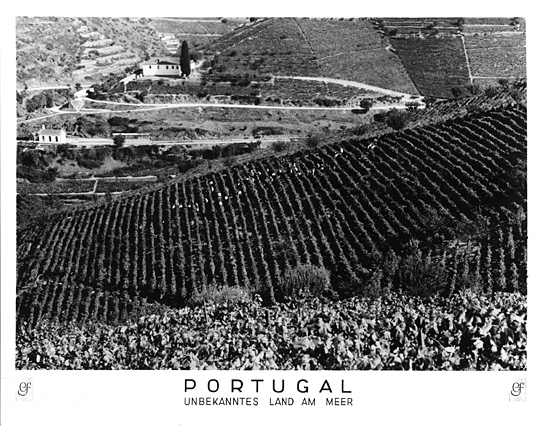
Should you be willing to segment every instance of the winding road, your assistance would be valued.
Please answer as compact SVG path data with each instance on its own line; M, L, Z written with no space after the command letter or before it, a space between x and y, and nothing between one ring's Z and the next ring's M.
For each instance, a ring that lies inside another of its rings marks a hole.
M280 79L287 79L309 81L315 81L346 86L359 88L360 89L376 92L391 96L397 97L401 97L404 99L409 98L412 100L421 100L424 98L422 96L414 95L370 85L363 83L347 80L336 79L325 77L316 77L294 76L276 76L273 78Z
M183 108L225 108L248 109L283 110L298 110L302 111L306 110L327 111L350 111L360 109L359 107L351 107L347 106L337 107L313 106L286 106L264 105L227 104L219 103L190 103L138 104L132 103L97 100L81 96L81 91L78 92L79 98L86 101L108 105L123 106L129 106L133 108L122 110L116 110L104 108L100 109L83 108L79 111L61 111L59 105L48 109L54 114L18 121L17 124L29 123L35 121L44 120L57 115L68 114L77 114L81 115L151 111L164 109ZM370 108L373 110L379 110L402 109L406 108L405 101L422 101L423 97L409 94L353 81L335 79L323 77L281 76L275 76L276 79L290 79L310 81L315 81L354 87L365 90L381 93L385 95L401 98L399 104L391 105L375 105ZM45 90L54 88L46 88L26 89L29 90ZM67 88L64 86L60 86L56 88ZM425 104L421 104L422 109Z

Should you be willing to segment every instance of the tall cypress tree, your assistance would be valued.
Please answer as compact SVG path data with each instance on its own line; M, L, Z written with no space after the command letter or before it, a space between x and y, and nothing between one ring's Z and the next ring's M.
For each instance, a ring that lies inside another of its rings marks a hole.
M182 75L187 76L189 76L191 71L190 64L189 51L188 44L186 40L182 41L180 60L181 71Z

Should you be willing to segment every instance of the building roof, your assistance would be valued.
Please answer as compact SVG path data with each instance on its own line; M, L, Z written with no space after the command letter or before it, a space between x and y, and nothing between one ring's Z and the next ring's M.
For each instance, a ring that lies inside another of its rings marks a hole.
M177 57L167 56L169 57L157 57L151 58L147 61L144 62L140 65L156 65L154 64L163 65L180 65L180 59Z
M59 136L64 133L65 133L65 130L63 129L40 129L38 132L39 135L50 136Z

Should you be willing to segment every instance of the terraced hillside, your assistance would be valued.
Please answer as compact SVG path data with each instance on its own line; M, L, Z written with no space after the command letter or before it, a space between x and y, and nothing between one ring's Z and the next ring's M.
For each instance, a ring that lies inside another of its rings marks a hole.
M425 124L456 118L478 111L488 110L500 107L502 108L513 104L520 103L526 106L527 90L526 80L520 80L504 86L488 87L480 93L476 95L456 99L440 100L426 106L426 108L413 111L410 116L410 120L414 123Z
M341 296L367 293L388 288L408 291L416 284L410 276L418 276L418 283L431 279L438 291L448 295L472 282L486 290L526 291L526 107L517 105L500 108L355 143L340 143L304 152L237 165L226 170L179 181L153 191L142 192L107 204L57 215L40 225L20 230L17 243L18 320L34 324L41 318L121 322L134 315L145 300L178 307L203 290L235 285L261 293L266 300L283 299L287 290L280 285L287 270L308 263L329 270L334 291ZM419 269L408 274L406 267L416 261Z
M458 37L437 38L431 37L422 39L414 37L407 38L391 38L392 43L419 90L423 95L444 98L452 97L452 89L470 86L471 82L464 51L462 39Z
M151 55L165 53L165 46L156 30L149 26L146 19L116 18L18 17L16 28L17 54L17 81L19 86L34 87L63 84L88 83L103 74L122 71L142 61L146 54Z
M235 28L248 22L249 19L239 18L155 18L150 21L151 26L157 30L167 47L168 51L172 54L177 53L180 46L180 40L185 40L192 46L204 47L231 31Z
M193 48L197 45L205 46L248 20L241 19L222 20L214 19L129 18L84 17L18 17L16 27L17 53L17 80L19 88L71 84L89 84L110 73L125 73L125 69L134 67L150 56L175 54L179 48L180 40L188 40Z
M526 74L525 29L525 21L521 18L381 18L376 20L376 25L379 31L387 35L405 67L421 94L435 97L450 98L471 86L485 87L498 85L499 80L525 78Z
M218 79L247 73L255 79L265 80L272 75L324 77L355 81L417 95L417 91L397 56L389 50L387 40L375 30L370 20L366 19L340 20L279 18L261 20L233 31L210 46L209 51L216 54L211 74Z

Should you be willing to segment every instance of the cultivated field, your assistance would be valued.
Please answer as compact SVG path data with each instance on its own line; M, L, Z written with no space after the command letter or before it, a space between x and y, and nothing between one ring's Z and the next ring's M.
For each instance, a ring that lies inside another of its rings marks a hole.
M439 235L445 245L422 250L423 259L442 253L448 277L446 287L455 290L459 273L481 277L488 273L489 278L481 283L489 290L514 290L525 286L523 279L501 274L516 265L519 278L524 276L525 236L523 222L513 220L525 204L525 194L512 178L525 152L525 110L508 108L427 128L409 131L358 144L326 146L309 155L297 155L235 166L227 171L175 183L156 191L135 195L108 205L67 214L40 226L22 230L18 240L18 280L22 289L40 277L50 282L25 293L18 303L19 318L34 323L43 316L90 320L89 304L98 302L95 289L101 289L118 301L104 314L111 320L126 319L128 305L121 309L117 304L133 297L144 297L171 305L181 304L205 288L237 285L261 291L271 300L282 297L279 285L282 272L299 264L309 263L330 269L336 291L344 294L364 292L367 280L383 266L376 259L402 253L404 244L411 238L423 240L436 237L436 229L429 229L428 216L438 215L440 220L475 221L475 211L481 211L491 229L483 241L468 238L473 250L463 251L446 227ZM509 252L504 242L517 242ZM395 285L383 278L379 285Z
M327 77L355 81L417 95L417 91L398 57L386 49L388 45L387 40L377 32L369 20L274 19L259 22L231 33L211 46L209 50L221 52L214 58L213 74L218 78L251 70L250 75L263 76L273 75Z
M452 97L452 89L469 86L470 82L468 69L461 38L457 37L445 37L443 38L428 38L424 39L412 38L392 38L391 42L413 80L421 93L427 96L446 98Z
M490 35L486 34L484 35L475 35L466 37L466 44L467 54L470 62L473 75L477 77L514 78L524 78L526 75L526 59L525 34L496 34Z

